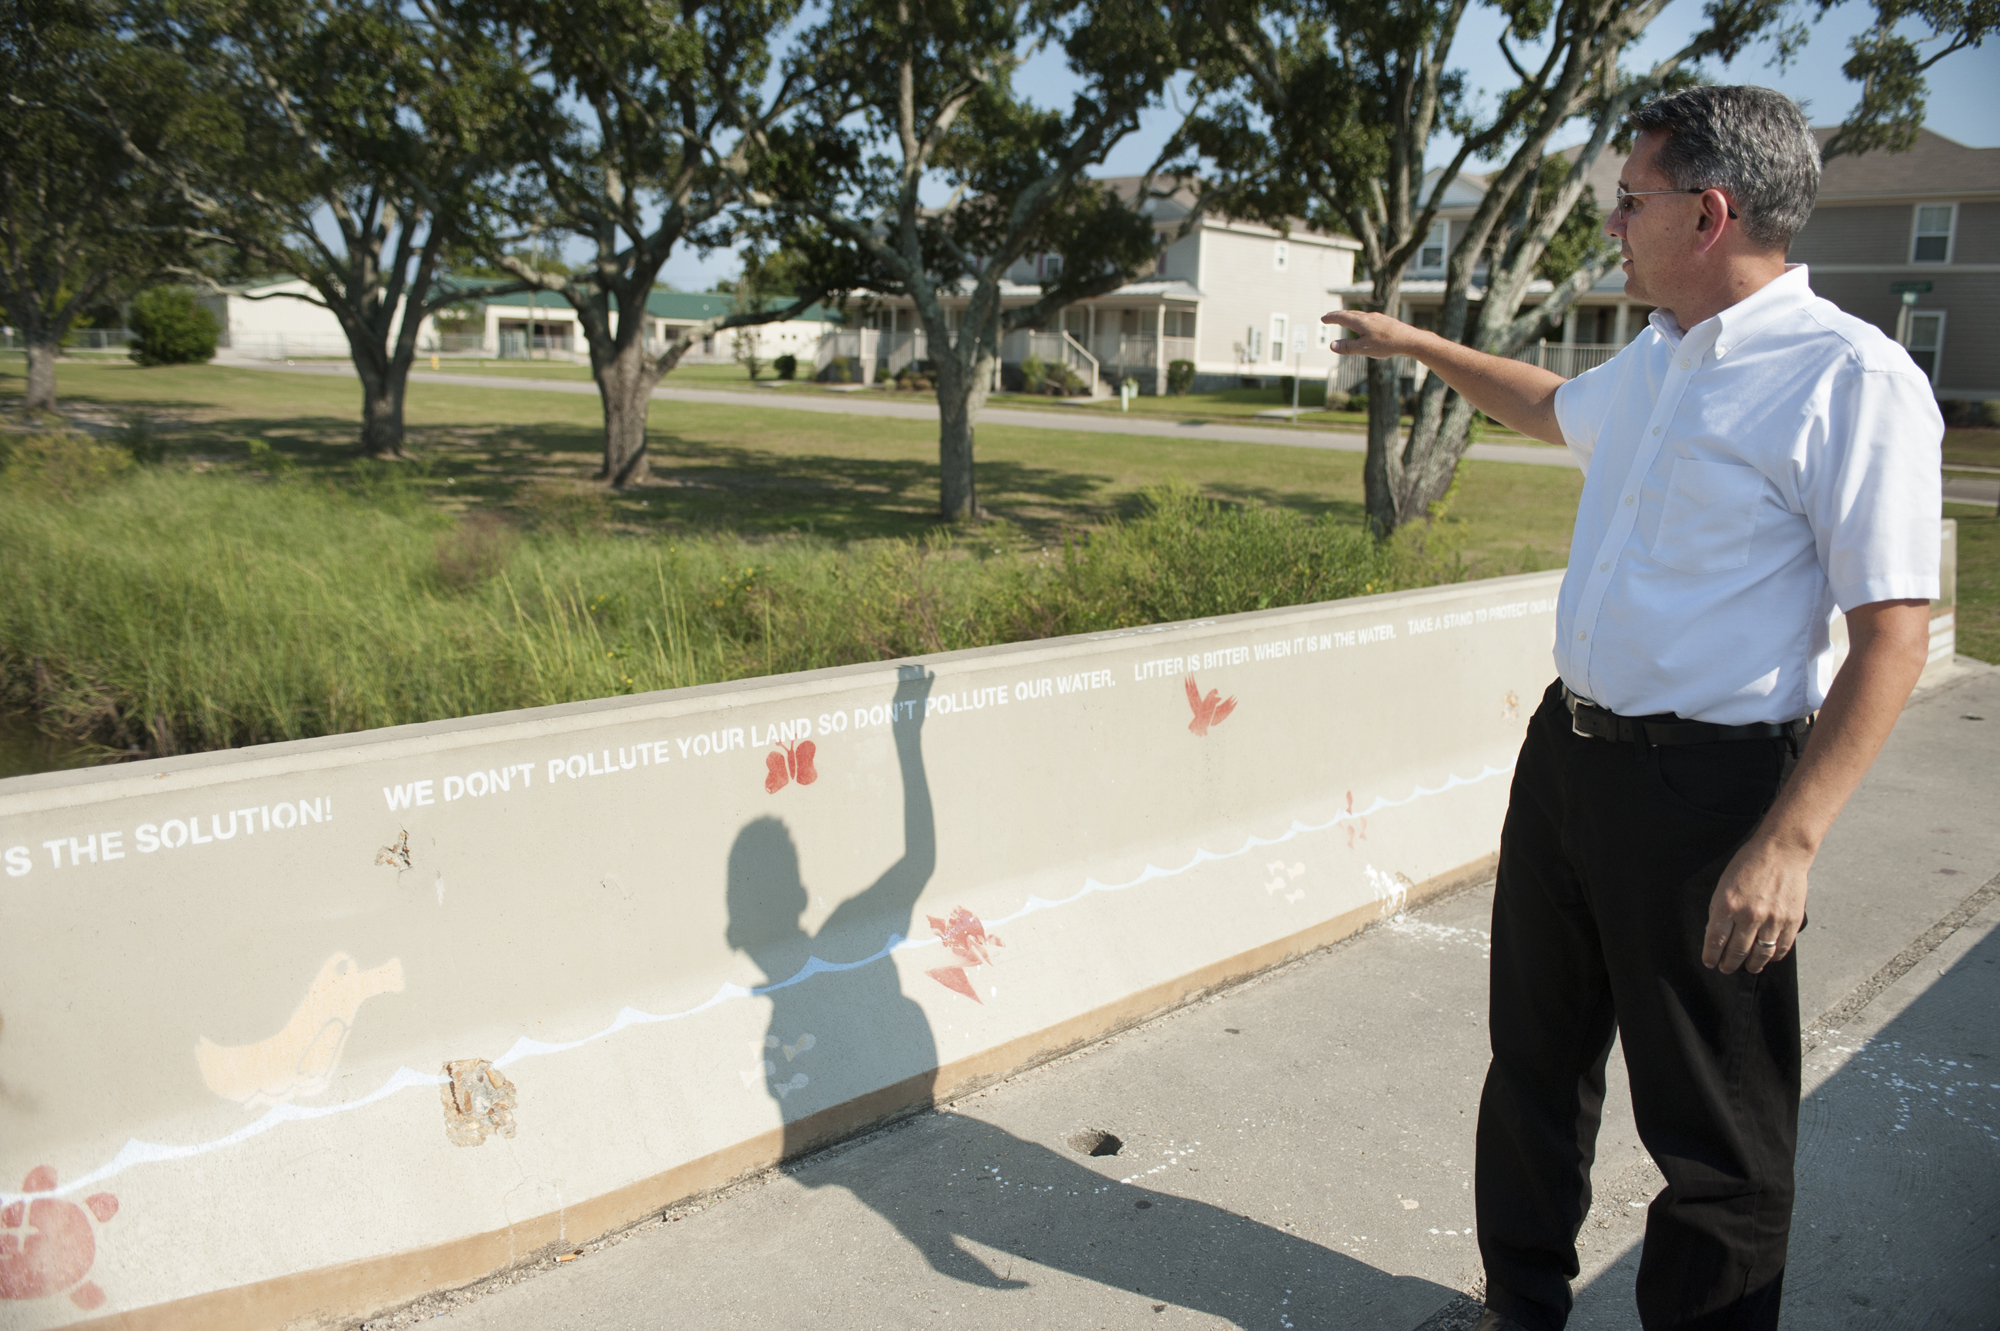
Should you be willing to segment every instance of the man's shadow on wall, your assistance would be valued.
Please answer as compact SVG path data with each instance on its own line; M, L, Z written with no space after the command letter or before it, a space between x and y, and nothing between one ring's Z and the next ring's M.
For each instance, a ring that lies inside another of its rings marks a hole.
M821 1161L793 1176L804 1187L841 1186L886 1220L942 1275L989 1290L1024 1289L1028 1272L1015 1257L1165 1303L1210 1313L1240 1325L1410 1325L1454 1294L1433 1282L1389 1274L1309 1240L1213 1205L1118 1182L1071 1155L956 1113ZM781 1111L788 1161L825 1146L855 1121L854 1100L883 1116L931 1104L938 1064L936 1041L923 1009L902 991L898 972L886 954L894 938L910 936L917 901L936 865L936 828L921 742L932 675L910 666L895 691L892 730L902 784L903 854L866 888L843 901L813 935L800 922L810 903L789 829L775 817L758 818L741 829L729 857L727 941L761 968L772 1016L761 1048L745 1051ZM999 1271L960 1244L963 1239L1010 1256Z

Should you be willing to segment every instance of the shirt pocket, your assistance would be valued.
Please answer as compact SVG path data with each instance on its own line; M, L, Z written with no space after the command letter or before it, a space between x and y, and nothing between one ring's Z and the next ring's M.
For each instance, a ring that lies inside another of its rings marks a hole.
M1761 472L1752 467L1676 457L1672 468L1653 552L1655 559L1677 570L1692 573L1721 572L1747 565L1766 482Z

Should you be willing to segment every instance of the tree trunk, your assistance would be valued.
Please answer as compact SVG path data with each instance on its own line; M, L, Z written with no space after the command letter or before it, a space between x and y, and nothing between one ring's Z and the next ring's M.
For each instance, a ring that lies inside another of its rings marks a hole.
M1378 358L1367 361L1368 427L1367 455L1364 465L1364 503L1370 529L1378 539L1386 539L1402 521L1397 497L1402 471L1400 413L1401 407L1396 358Z
M59 344L53 336L41 337L30 334L27 346L26 388L23 408L25 412L52 411L56 408L56 359L59 352Z
M651 472L646 437L651 394L659 378L653 357L648 354L642 337L629 337L615 345L606 359L593 354L593 374L599 387L604 417L604 462L596 478L618 488L645 481Z
M974 463L974 440L976 419L986 400L993 366L993 351L983 346L976 349L968 366L956 350L935 358L938 371L937 391L940 417L941 518L952 523L979 521L984 515L977 502ZM977 336L968 328L960 337Z
M404 446L404 384L399 376L385 368L368 364L364 358L356 357L355 363L362 382L364 399L360 451L363 456L395 460L406 460L408 456Z

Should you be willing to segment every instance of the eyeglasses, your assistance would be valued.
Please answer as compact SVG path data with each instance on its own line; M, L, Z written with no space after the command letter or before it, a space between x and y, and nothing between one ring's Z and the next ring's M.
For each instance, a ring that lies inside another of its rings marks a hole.
M1645 191L1632 191L1618 190L1615 196L1613 212L1630 216L1633 210L1631 202L1634 198L1649 195L1676 194L1704 194L1712 187L1692 187L1694 188ZM1739 215L1732 206L1728 210L1729 219L1740 220Z

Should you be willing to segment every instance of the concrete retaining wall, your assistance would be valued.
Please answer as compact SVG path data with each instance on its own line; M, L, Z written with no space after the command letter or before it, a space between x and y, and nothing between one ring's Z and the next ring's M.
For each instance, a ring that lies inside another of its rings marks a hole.
M0 783L0 1180L0 1227L0 1323L25 1330L105 1319L132 1326L251 1327L337 1323L575 1242L885 1117L989 1081L1339 937L1490 864L1522 725L1548 682L1556 573L1405 594Z

